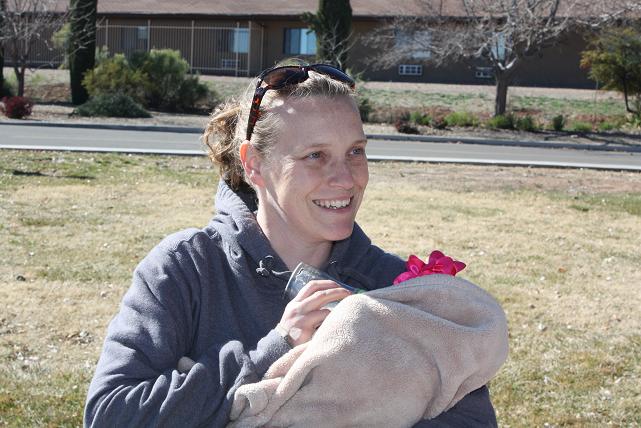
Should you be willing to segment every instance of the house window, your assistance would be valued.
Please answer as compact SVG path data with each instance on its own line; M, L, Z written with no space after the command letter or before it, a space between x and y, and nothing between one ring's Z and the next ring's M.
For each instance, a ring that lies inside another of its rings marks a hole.
M403 30L397 30L395 33L395 47L398 51L409 54L406 57L414 59L427 59L431 58L431 51L429 48L431 45L431 35L430 31L415 31L411 32Z
M147 26L138 26L137 29L137 37L138 41L147 41L149 35Z
M249 52L249 28L237 28L234 29L231 46L231 51L234 53L240 53L244 54Z
M475 72L475 77L481 79L489 79L493 78L493 71L491 67L476 67Z
M305 28L286 28L284 35L284 53L290 55L316 55L316 36L313 31Z
M422 65L414 64L401 64L403 65L399 65L398 72L399 75L410 76L422 76L423 72L422 69Z

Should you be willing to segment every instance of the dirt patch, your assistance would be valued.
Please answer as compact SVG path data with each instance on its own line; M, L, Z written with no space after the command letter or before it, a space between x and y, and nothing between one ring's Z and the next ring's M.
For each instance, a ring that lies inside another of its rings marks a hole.
M390 89L406 91L414 91L424 93L447 94L482 94L493 99L495 92L495 87L492 85L474 85L452 84L424 83L382 82L368 81L362 85L368 89ZM589 100L593 100L596 96L600 99L608 99L610 98L619 99L621 95L612 91L597 91L590 89L554 88L544 88L512 86L509 90L509 96L548 97L566 99Z
M49 103L69 103L71 98L70 88L67 83L48 83L46 84L42 84L36 87L27 86L25 89L25 97L31 98L37 102L42 101Z

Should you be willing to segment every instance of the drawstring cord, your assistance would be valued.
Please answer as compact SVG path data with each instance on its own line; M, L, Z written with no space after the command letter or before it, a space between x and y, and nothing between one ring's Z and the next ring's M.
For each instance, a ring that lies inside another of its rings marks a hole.
M344 268L340 267L338 261L331 261L327 267L327 273L338 280L348 283L353 282L346 279L349 278L358 283L359 287L357 288L371 289L373 288L370 279L365 275L352 268L346 267ZM256 273L266 278L270 276L286 280L288 280L291 275L291 271L284 271L280 272L272 269L274 264L274 258L272 255L268 255L259 261L259 265L256 269Z
M268 277L272 275L278 278L288 279L291 274L291 271L283 271L281 272L272 270L274 262L274 256L268 255L259 261L259 267L256 269L256 273L264 277Z

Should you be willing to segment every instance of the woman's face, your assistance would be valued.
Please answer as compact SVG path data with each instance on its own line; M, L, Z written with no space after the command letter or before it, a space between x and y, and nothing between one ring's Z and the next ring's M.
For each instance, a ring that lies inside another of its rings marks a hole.
M315 244L344 239L351 235L356 215L362 200L369 176L365 147L367 143L357 107L351 98L343 96L334 98L314 97L303 99L287 100L280 105L272 108L282 120L280 137L266 159L260 162L260 173L263 183L259 208L259 219L264 219L272 237L275 233L286 234L308 244Z

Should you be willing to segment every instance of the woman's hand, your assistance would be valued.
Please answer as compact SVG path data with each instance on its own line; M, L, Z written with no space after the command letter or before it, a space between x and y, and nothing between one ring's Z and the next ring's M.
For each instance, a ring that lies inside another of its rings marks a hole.
M329 280L314 280L306 284L297 295L286 307L279 323L282 329L288 332L290 339L290 345L293 347L309 341L318 327L319 327L331 311L328 309L321 309L327 304L334 301L340 301L351 294L348 290Z

